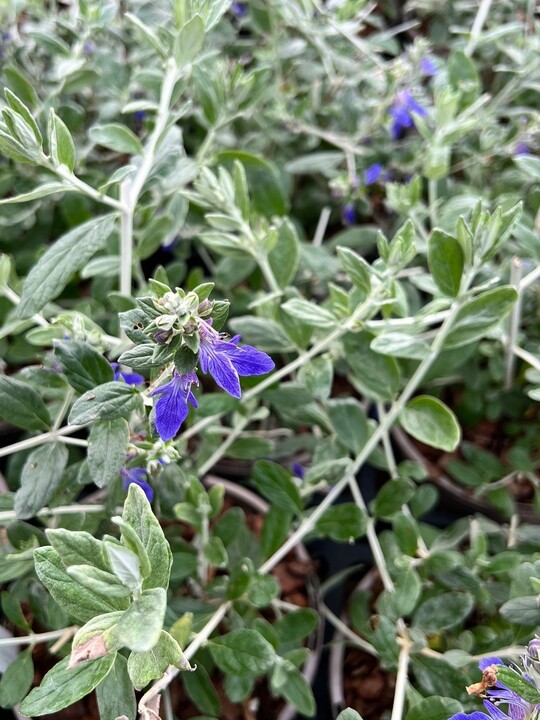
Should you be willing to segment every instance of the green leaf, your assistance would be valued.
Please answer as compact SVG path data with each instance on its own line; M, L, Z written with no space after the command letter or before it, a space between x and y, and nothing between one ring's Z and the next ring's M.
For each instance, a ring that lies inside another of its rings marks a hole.
M303 507L303 503L299 491L292 478L290 472L276 463L264 460L261 460L255 464L253 472L253 479L258 491L274 505L286 511L298 513L302 511Z
M150 682L163 676L170 664L183 670L192 670L178 644L168 632L162 631L155 647L145 652L131 652L128 661L128 671L133 686L138 690L144 687Z
M320 533L337 541L348 542L365 534L367 523L366 513L354 503L342 503L328 508L316 524L316 528Z
M34 550L34 559L36 572L38 577L61 607L79 621L86 622L97 615L116 611L120 609L118 601L100 595L74 581L67 572L58 553L51 547L41 547ZM122 601L126 607L126 602Z
M527 702L535 705L540 704L540 694L539 690L522 676L518 674L515 670L505 666L497 665L497 680L516 693Z
M296 229L292 222L288 218L284 218L277 228L278 235L276 244L268 255L268 260L278 284L282 288L286 288L294 278L298 268L300 257L300 243Z
M67 284L74 273L81 269L96 252L104 247L114 227L116 216L112 213L88 221L78 226L57 240L40 258L27 275L23 288L19 310L20 317L26 318L38 312L51 300L57 297Z
M428 396L418 396L409 402L401 412L399 418L401 426L416 439L433 447L452 452L459 444L461 437L461 432L459 424L453 412L443 403L438 399Z
M282 304L282 309L288 314L309 326L325 329L328 329L336 326L337 320L330 311L307 300L297 298L293 298Z
M87 564L91 564L103 570L107 570L110 568L102 557L103 547L103 543L95 538L90 533L83 531L74 531L61 528L56 529L46 529L46 535L48 540L51 545L58 553L64 566Z
M283 660L275 666L271 679L271 684L273 691L283 697L299 711L303 716L312 717L315 715L316 707L315 699L310 686L306 679L298 669L289 660Z
M260 544L263 559L270 557L283 543L286 539L290 528L293 513L285 511L281 508L275 505L270 507L268 511L264 516L263 526L261 531Z
M315 610L308 608L301 609L289 612L276 620L273 626L279 637L280 642L285 644L292 643L296 643L312 634L318 626L319 620L319 615Z
M128 672L126 658L117 653L114 664L111 670L99 684L96 689L96 696L101 720L113 720L122 715L126 716L129 720L136 720L136 702L135 693Z
M150 590L145 590L140 597L133 601L115 627L113 637L120 647L124 646L134 651L145 653L153 648L159 640L163 628L166 606L166 591L162 588L154 588Z
M414 609L420 597L422 589L422 582L418 573L414 568L409 567L400 574L395 584L395 588L392 597L393 605L400 617L410 614Z
M49 110L48 127L49 151L55 165L65 165L72 173L75 163L75 146L70 131L62 120L57 116L52 108Z
M447 720L449 716L462 712L463 708L461 704L456 700L452 698L435 695L428 698L423 698L413 705L405 717L405 720L426 720L427 717L430 720Z
M261 575L257 573L252 576L247 594L248 600L257 607L263 608L268 606L278 596L280 589L278 581L271 575Z
M142 579L140 563L138 555L130 549L109 541L105 541L104 545L112 572L120 582L128 588L134 594L139 592L142 584Z
M242 336L243 341L252 345L265 352L289 352L295 348L291 341L282 328L280 324L270 318L266 318L250 316L242 316L231 319L229 326L234 332Z
M429 346L426 341L403 332L388 332L375 337L370 346L372 350L378 353L392 357L397 358L423 359L429 352Z
M204 666L199 662L195 671L188 673L184 673L180 676L188 696L197 707L201 711L209 715L217 717L221 715L221 705L219 697L209 676Z
M342 266L354 285L361 291L361 296L368 297L371 287L371 276L369 266L363 258L349 248L337 246L337 253Z
M350 334L345 337L344 342L346 359L354 374L354 381L366 396L373 399L391 401L399 389L400 377L399 368L395 359L375 352L370 347L374 336L366 331L354 335Z
M456 238L438 229L434 229L430 234L428 241L428 265L435 284L445 296L456 297L459 293L464 264L464 255L460 244Z
M474 597L468 593L448 592L429 598L420 605L414 614L413 625L426 633L437 633L443 630L455 627L461 623L467 618L474 608Z
M170 548L159 522L153 513L150 504L141 488L132 483L129 488L122 517L124 521L133 527L142 541L147 553L152 568L150 574L144 578L143 588L147 589L160 587L166 589L168 588L172 556Z
M181 375L187 374L193 371L197 364L198 359L198 355L188 347L182 344L176 352L174 356L174 362L177 372Z
M460 347L473 342L481 338L489 331L499 325L511 310L518 296L517 292L513 286L505 286L486 291L474 298L465 302L458 312L454 323L444 342L444 349Z
M274 649L270 643L254 630L241 628L232 631L222 637L212 639L207 643L216 664L223 672L241 676L252 675L264 675L272 666L276 657Z
M109 420L121 417L129 417L139 403L140 395L137 389L122 382L112 381L96 387L83 395L74 403L69 416L69 423L76 425L85 425L98 420Z
M41 133L37 124L29 109L12 91L5 87L4 93L7 101L11 109L20 116L31 129L39 146L42 146L43 140Z
M90 128L89 135L94 143L102 146L122 154L139 155L144 151L140 139L126 126L119 123L110 123L103 125L97 125Z
M415 491L415 486L410 480L402 478L388 480L381 488L372 504L372 511L375 516L380 517L390 517L401 509L402 505L407 502L413 495Z
M11 424L26 430L43 430L50 428L51 422L48 410L40 395L28 385L12 377L0 375L0 416Z
M334 370L334 366L330 356L327 354L315 358L303 365L298 372L298 379L309 391L314 398L322 401L326 400L330 397L332 389Z
M45 506L54 495L60 486L62 478L68 459L68 448L60 441L45 444L33 450L27 458L21 473L21 486L15 495L15 511L18 518L23 519L33 517L41 508Z
M27 648L19 653L15 659L5 670L0 680L0 707L7 708L12 708L23 699L28 692L32 684L34 673L34 667L32 659L32 648Z
M30 631L30 626L23 613L19 600L7 591L3 591L1 595L1 605L5 618L18 627L27 631Z
M411 669L416 679L416 683L415 687L426 695L441 695L445 693L457 698L462 698L465 694L465 687L467 683L467 679L463 672L455 668L448 662L444 659L440 659L432 656L428 657L418 653L411 657Z
M327 404L327 411L333 428L339 441L351 452L355 455L359 453L363 448L368 438L368 427L366 414L358 401L352 398L328 400Z
M363 720L357 711L351 708L347 708L338 714L336 720Z
M113 380L113 370L106 358L88 343L74 340L55 342L55 354L69 383L77 392L82 393L92 390L97 386Z
M200 15L194 15L182 28L174 40L173 50L176 63L180 69L191 63L201 50L205 39L205 25Z
M22 194L10 197L4 198L0 200L0 205L23 203L31 201L54 194L66 192L73 189L62 182L50 182L39 186L33 190Z
M73 565L67 568L67 574L84 587L103 596L114 598L128 598L131 594L129 588L124 585L116 576L109 571L103 571L89 564L84 564L80 565Z
M115 655L109 655L77 666L71 669L67 668L70 658L66 657L52 668L44 677L39 687L33 689L22 703L20 709L21 713L29 717L37 717L56 712L76 702L91 692L106 676L112 669L115 659Z
M126 453L130 435L128 423L123 417L110 420L101 420L93 424L89 434L87 459L90 475L95 484L99 487L105 487L118 477L120 470L125 463Z

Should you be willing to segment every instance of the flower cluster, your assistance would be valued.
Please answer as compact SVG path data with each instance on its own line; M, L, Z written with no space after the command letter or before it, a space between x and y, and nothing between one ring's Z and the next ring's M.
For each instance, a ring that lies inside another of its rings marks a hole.
M453 715L449 720L531 720L539 715L540 703L535 702L535 698L540 699L540 694L525 670L537 661L540 639L536 638L529 643L528 652L522 659L525 671L515 666L510 669L512 673L511 679L504 682L497 678L499 668L506 667L501 659L497 657L484 659L479 662L479 667L482 672L482 680L472 685L467 688L468 693L479 695L483 698L483 703L487 712L477 711L470 713L461 712Z
M241 391L239 377L266 374L274 368L274 363L267 354L249 345L238 347L240 336L236 336L229 340L213 328L210 320L199 323L199 343L198 363L202 373L209 373L218 385L233 397L241 398ZM150 394L160 396L155 406L155 420L156 428L162 440L169 440L174 437L188 414L188 403L197 408L197 401L191 390L193 384L198 385L197 374L193 371L182 374L175 370L172 379L167 383L157 388Z
M396 140L402 137L403 133L408 129L414 126L414 113L421 117L428 115L426 109L419 104L408 90L402 90L397 94L389 111L392 121L390 131L392 139Z

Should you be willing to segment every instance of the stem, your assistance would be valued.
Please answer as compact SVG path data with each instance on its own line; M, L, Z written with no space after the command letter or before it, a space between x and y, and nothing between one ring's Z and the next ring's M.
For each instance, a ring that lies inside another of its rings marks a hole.
M132 214L140 196L143 186L146 181L154 163L156 151L160 140L169 120L170 106L173 92L178 76L178 69L173 59L169 58L165 64L165 73L162 86L160 100L153 130L144 149L144 153L142 162L132 182L129 197L129 207Z
M465 49L465 54L469 56L473 53L476 41L482 30L484 24L488 16L492 1L493 0L481 0L479 8L471 29L471 33L469 41Z
M258 254L254 257L264 277L266 282L272 293L281 296L283 292L276 280L274 273L269 263L267 255Z
M51 163L47 166L60 177L82 193L90 197L96 201L107 205L122 212L123 208L122 202L108 196L100 193L92 187L73 174L63 165L56 166Z
M1 294L9 300L13 305L18 306L20 302L20 296L16 293L9 287L6 286L1 289ZM42 327L49 327L49 322L40 314L31 315L31 319L38 325Z
M376 648L368 642L364 640L351 629L323 603L320 606L320 611L322 615L326 617L335 628L337 630L353 645L360 648L369 654L375 657L379 657Z
M517 344L517 337L521 319L522 303L522 295L519 291L519 287L523 269L523 264L519 258L513 257L511 265L511 271L510 282L518 291L518 296L516 302L513 307L508 323L508 338L506 348L505 377L504 384L504 389L508 391L512 387L515 365L515 355L513 349Z
M81 426L69 426L69 425L57 430L53 430L18 442L3 448L0 448L0 457L4 457L13 453L41 445L46 442L56 441L61 438L61 436L69 435L81 429Z
M74 394L74 390L69 386L62 404L55 420L52 428L52 432L56 432L59 428L73 398Z
M319 219L313 239L312 244L316 247L321 246L323 241L324 237L330 217L331 213L331 208L327 207L323 207ZM346 157L351 157L348 153Z
M3 638L0 639L0 647L3 647L15 645L33 645L59 639L68 634L73 635L80 628L77 626L70 626L70 627L57 630L34 634L34 632L27 636Z
M401 649L400 650L394 695L394 700L392 709L391 720L401 720L403 716L406 689L408 680L408 669L410 657L411 641L407 638L400 638Z
M388 413L368 440L366 444L354 461L350 469L338 483L334 485L320 504L313 512L275 553L260 567L259 572L268 572L286 556L304 536L314 528L317 522L339 496L345 487L355 476L382 438L385 432L389 430L408 401L412 396L429 368L437 357L462 303L462 299L455 299L450 312L440 329L432 344L430 352L420 363L398 400L393 403ZM464 282L464 294L469 283Z
M44 507L35 514L35 517L54 516L93 512L103 512L107 510L106 506L102 504L73 504L73 505L53 507L54 508ZM0 511L0 523L3 524L7 521L18 520L15 511ZM123 508L118 508L117 512L121 513Z
M197 473L198 478L202 478L210 471L217 461L223 457L225 453L232 444L242 433L242 432L251 419L247 418L244 418L237 428L235 428L199 469Z
M133 255L133 221L134 209L130 204L130 198L131 180L128 178L121 183L120 190L120 196L123 207L121 214L120 221L120 293L127 296L131 295Z
M437 181L432 179L428 180L428 193L429 209L429 213L431 228L435 227L437 212L436 214L437 206Z

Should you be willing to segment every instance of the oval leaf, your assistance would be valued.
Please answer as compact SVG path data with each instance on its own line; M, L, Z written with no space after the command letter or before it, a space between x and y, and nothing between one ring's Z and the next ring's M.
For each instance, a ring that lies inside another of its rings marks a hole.
M399 418L401 426L413 437L431 446L450 452L458 446L461 438L461 430L454 413L443 403L438 399L428 396L418 396L409 402L400 414Z
M490 330L498 325L510 311L518 296L517 292L514 287L504 286L496 289L489 290L466 302L459 311L453 326L444 342L444 349L460 347L480 339Z

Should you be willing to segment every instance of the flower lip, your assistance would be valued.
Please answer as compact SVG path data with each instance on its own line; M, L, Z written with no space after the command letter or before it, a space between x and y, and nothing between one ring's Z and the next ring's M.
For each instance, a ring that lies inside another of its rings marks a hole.
M164 441L172 440L189 413L188 402L194 407L198 407L198 403L191 390L193 384L198 385L198 379L194 371L181 375L175 370L172 379L167 383L153 390L149 395L154 396L160 396L154 407L156 429L160 437Z
M123 479L123 487L124 491L128 491L129 485L133 483L141 487L150 503L152 500L154 495L154 491L147 481L148 477L147 471L141 467L136 467L130 468L122 467L120 470L120 474Z

